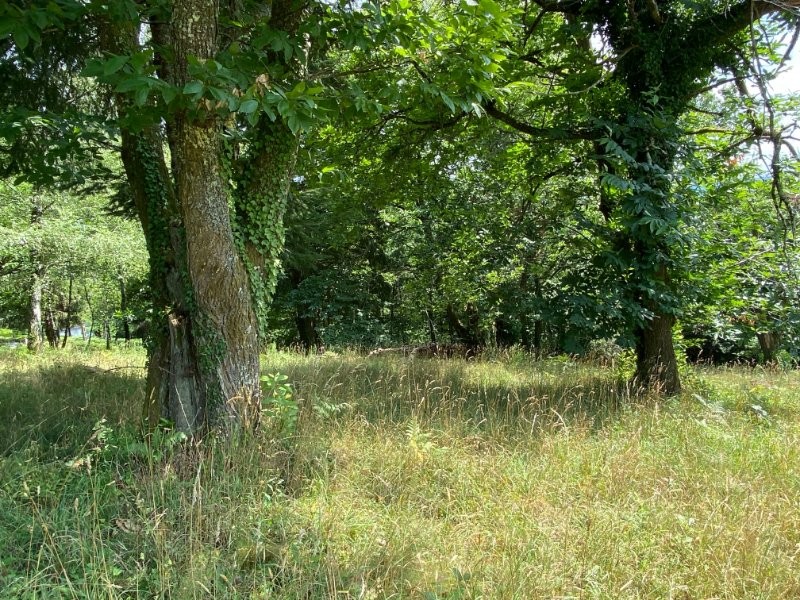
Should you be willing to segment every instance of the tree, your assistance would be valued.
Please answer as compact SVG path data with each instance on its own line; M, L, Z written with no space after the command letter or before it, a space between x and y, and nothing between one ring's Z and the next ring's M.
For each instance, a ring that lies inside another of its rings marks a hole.
M702 3L646 0L623 3L543 0L525 5L517 14L520 32L506 71L512 93L486 108L491 116L537 140L552 142L572 141L572 145L596 160L601 182L599 207L606 219L610 246L605 259L626 292L625 302L637 307L634 327L637 355L636 379L641 386L658 388L671 395L681 389L671 332L680 306L673 276L678 270L673 250L682 243L678 226L681 207L671 188L682 135L677 121L690 108L692 99L705 87L714 69L741 63L741 50L748 47L747 28L754 20L778 10L778 5L767 2ZM544 78L558 94L548 99L536 94L535 78ZM514 92L533 87L534 94ZM542 114L541 107L545 105L551 114Z
M398 56L396 49L462 45L481 38L481 27L493 27L491 16L473 2L461 2L455 11L441 11L446 25L439 37L428 35L438 20L400 0L385 7L285 0L220 4L212 0L90 3L62 0L48 3L6 2L0 14L4 70L13 75L14 89L49 90L44 104L11 98L1 128L7 149L24 148L28 150L4 161L6 170L35 173L40 181L66 180L67 164L85 157L100 144L119 145L133 209L142 225L148 247L155 323L151 329L147 380L148 416L153 423L163 414L181 431L192 432L239 421L246 412L257 418L260 398L258 353L265 308L274 289L284 237L283 217L300 134L328 113L384 110L380 99L369 99L347 77L326 68L325 53L380 47L382 56ZM58 78L66 78L69 91L109 92L111 103L84 102L72 107L59 92ZM491 75L493 61L476 63L471 53L453 65L470 65L468 76L480 80ZM36 128L45 130L40 152L30 151ZM77 123L86 124L87 136L76 136ZM463 103L467 108L478 105L468 96Z

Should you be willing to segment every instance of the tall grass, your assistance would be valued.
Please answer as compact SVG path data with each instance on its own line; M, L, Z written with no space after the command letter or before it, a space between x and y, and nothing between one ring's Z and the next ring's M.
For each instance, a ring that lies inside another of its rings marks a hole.
M558 360L535 362L522 355L480 362L271 354L264 357L264 372L287 374L297 406L296 419L270 409L258 434L189 444L166 431L144 439L137 429L142 390L142 355L98 352L34 356L0 352L0 597L5 598L709 598L800 598L800 399L798 374L757 370L705 369L689 374L689 388L682 397L665 401L630 397L621 374L590 365Z

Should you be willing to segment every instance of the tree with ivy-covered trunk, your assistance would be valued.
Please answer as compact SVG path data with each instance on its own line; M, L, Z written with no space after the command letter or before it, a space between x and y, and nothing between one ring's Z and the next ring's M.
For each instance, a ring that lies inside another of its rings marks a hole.
M551 82L560 84L561 94L547 102L532 96L531 105L550 103L552 114L534 125L518 107L521 93L510 94L487 107L491 116L539 141L579 144L597 162L600 179L599 208L606 220L608 245L604 260L624 291L624 302L635 314L633 330L637 355L636 384L672 395L681 389L672 331L681 304L672 277L682 266L676 263L675 249L682 243L678 227L681 209L671 187L683 133L677 124L716 68L730 68L742 61L750 42L748 27L763 16L798 7L797 1L780 4L765 1L711 2L688 2L681 0L634 0L627 2L599 2L592 0L538 0L525 6L520 13L520 38L512 57L516 70L507 68L508 73L521 79L543 71Z
M212 0L116 0L101 3L64 0L33 2L15 0L0 7L1 69L12 85L1 93L9 108L0 117L0 138L4 141L0 167L43 184L82 185L96 177L102 148L119 147L127 182L119 201L141 221L149 252L153 321L149 343L146 416L152 424L165 416L181 431L195 433L214 426L255 421L259 413L259 348L266 306L275 286L284 238L283 218L300 134L334 114L380 113L397 95L389 88L370 99L342 66L350 50L364 55L374 48L381 68L398 60L414 63L413 52L430 53L432 45L481 50L482 27L494 27L493 16L481 8L491 0L465 1L430 16L406 0L388 3L279 0L231 2ZM465 79L483 81L490 77L493 64L468 54L453 63ZM476 96L467 91L459 105L477 111ZM329 62L326 52L345 57ZM440 18L447 26L434 36Z
M14 110L4 114L4 138L8 143L4 169L40 176L40 183L69 184L69 162L87 163L87 138L48 128L52 123L77 122L80 116L107 131L95 141L111 146L118 144L127 182L127 198L121 200L140 220L148 246L154 321L150 329L146 415L152 423L167 417L181 432L192 433L229 422L253 421L259 411L259 318L274 286L283 239L282 220L297 144L297 134L309 118L315 92L300 84L291 96L270 81L302 80L306 49L297 31L308 9L306 3L293 0L226 5L212 0L137 3L123 0L102 4L74 2L9 4L0 13L6 56L3 66L19 83L40 90L55 83L49 73L61 68L70 75L67 88L101 96L104 87L112 92L107 106L73 105L55 90L44 110L9 100ZM44 153L12 156L13 147L26 148L39 128L52 143ZM61 47L58 32L77 29L73 46ZM59 155L51 148L59 143L65 150Z
M253 31L231 22L248 17L212 1L183 0L162 5L151 14L152 78L143 82L145 99L160 84L166 105L165 126L147 121L148 104L119 90L126 85L116 82L116 104L125 117L121 122L122 158L137 213L145 231L151 259L151 282L155 312L163 316L151 330L146 412L151 423L165 416L181 431L190 432L227 422L252 422L259 415L259 316L274 286L283 239L282 220L297 144L296 134L280 116L273 120L252 118L277 71L299 72L302 60L288 40L295 35L306 7L292 0L265 5L258 23L249 24L273 40L283 35L286 53L249 47L254 56L272 63L261 73L241 73L216 60L236 44L245 53ZM127 63L148 50L140 46L141 29L109 14L99 26L103 48L113 56L97 67L100 78L116 75L108 60L123 56ZM249 137L239 136L240 118L250 117ZM191 95L190 101L179 102L170 97L180 91ZM168 166L163 149L165 135L170 157Z

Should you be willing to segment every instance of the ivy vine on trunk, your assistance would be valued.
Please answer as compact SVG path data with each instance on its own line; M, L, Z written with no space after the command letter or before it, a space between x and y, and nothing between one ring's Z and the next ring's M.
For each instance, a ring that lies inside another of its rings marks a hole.
M266 306L275 284L284 235L282 223L297 146L296 136L281 120L262 120L245 143L247 149L237 164L233 164L223 134L230 121L203 101L168 112L163 130L161 125L129 126L123 120L121 154L137 215L146 236L150 258L153 317L148 348L147 400L144 415L153 426L165 417L179 430L192 435L213 426L229 426L257 421L260 399L259 346ZM215 59L221 39L219 21L233 18L214 0L182 0L173 2L165 21L152 28L156 51L153 62L161 79L180 90L194 85L193 65ZM140 51L138 29L125 22L109 22L104 32L107 52L130 56ZM114 96L120 113L136 112L135 100L119 92ZM295 4L289 0L283 8L274 2L268 11L276 19ZM282 24L297 25L302 12L291 11L295 20L282 19ZM165 140L169 148L171 165L166 165Z

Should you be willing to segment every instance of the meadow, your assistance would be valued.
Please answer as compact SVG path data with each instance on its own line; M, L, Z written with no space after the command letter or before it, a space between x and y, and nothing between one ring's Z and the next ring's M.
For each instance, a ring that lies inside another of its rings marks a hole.
M144 436L140 426L145 355L141 349L68 349L32 356L21 350L0 350L0 599L234 598L275 599L759 598L800 598L800 373L776 369L685 367L683 395L670 399L632 396L625 385L627 363L608 366L562 359L536 360L519 352L472 361L275 353L263 356L265 400L262 421L256 434L206 438L196 445L165 428Z

